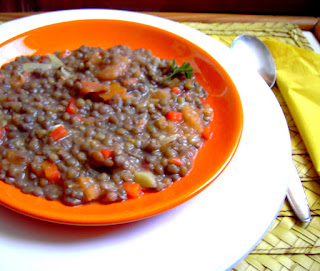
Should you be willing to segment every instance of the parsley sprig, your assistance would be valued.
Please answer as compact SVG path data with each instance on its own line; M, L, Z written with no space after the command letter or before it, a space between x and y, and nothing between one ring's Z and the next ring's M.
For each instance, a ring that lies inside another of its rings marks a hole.
M174 58L171 65L171 67L173 71L170 75L164 78L164 79L160 81L160 84L164 83L166 81L177 74L180 73L184 72L187 78L190 79L192 78L193 72L195 69L191 67L190 63L188 63L184 62L181 67L177 66L176 67L176 62Z

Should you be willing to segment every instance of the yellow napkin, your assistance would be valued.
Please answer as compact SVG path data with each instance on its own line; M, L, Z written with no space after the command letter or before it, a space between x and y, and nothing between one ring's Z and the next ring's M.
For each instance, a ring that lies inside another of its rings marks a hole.
M297 127L304 142L316 170L320 176L320 54L304 49L273 40L264 40L265 43L274 57L277 71L277 77L276 81L279 89L283 96L293 117Z

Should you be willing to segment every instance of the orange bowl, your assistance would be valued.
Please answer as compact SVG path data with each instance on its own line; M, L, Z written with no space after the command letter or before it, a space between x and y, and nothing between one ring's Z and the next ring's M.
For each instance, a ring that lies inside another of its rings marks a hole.
M243 117L241 102L237 91L232 81L227 73L218 62L207 52L187 39L163 29L144 23L108 18L92 19L80 18L72 21L66 21L50 24L21 33L7 40L0 45L0 61L5 62L9 60L4 58L5 52L11 52L14 57L25 53L42 54L51 53L68 49L75 49L83 45L107 48L121 44L127 45L134 49L141 48L150 49L153 54L161 58L174 59L180 65L184 62L189 62L196 70L195 75L197 81L209 92L208 101L214 111L214 118L211 124L214 130L212 138L206 142L198 154L194 162L193 168L188 175L161 192L147 193L138 199L130 199L123 202L108 204L101 204L97 203L74 207L66 206L56 201L51 201L22 193L19 189L0 181L0 203L16 211L39 219L61 223L79 225L102 225L115 224L133 221L149 217L170 209L186 201L197 194L210 184L222 171L226 167L236 150L241 136Z

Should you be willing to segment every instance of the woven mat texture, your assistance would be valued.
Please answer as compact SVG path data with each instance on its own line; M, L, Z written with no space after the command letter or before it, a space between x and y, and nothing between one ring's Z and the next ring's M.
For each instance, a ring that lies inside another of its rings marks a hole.
M233 270L239 271L270 270L274 271L291 270L299 271L302 270L320 270L320 179L313 166L307 151L292 117L286 104L276 84L272 89L284 112L290 130L293 152L293 159L303 183L308 200L311 209L312 219L309 224L303 224L296 218L287 200L285 201L277 218L263 239L248 256L239 263ZM234 38L242 34L251 34L263 39L274 39L306 49L312 50L311 46L297 25L288 23L278 22L248 23L214 23L210 24L191 22L185 24L203 32L229 46L230 46Z

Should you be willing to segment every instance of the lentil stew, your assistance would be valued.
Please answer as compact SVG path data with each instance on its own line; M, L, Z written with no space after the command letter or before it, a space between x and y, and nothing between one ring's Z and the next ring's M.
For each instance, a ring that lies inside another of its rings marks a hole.
M120 45L106 50L98 47L83 46L72 51L67 50L45 55L22 56L2 67L0 76L0 179L18 188L25 193L60 201L64 204L74 206L93 202L110 203L140 197L143 193L161 191L188 174L192 167L192 161L205 140L210 138L212 133L209 124L213 116L213 110L205 101L207 93L192 75L190 79L182 72L170 78L173 71L172 60L160 59L144 48L133 50L126 46Z

